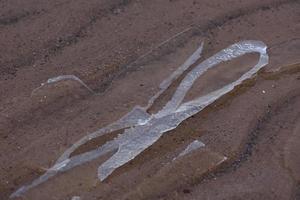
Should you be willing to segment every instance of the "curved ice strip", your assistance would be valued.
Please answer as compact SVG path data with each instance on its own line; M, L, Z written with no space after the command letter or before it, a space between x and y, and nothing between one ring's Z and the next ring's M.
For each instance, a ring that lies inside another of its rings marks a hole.
M197 113L223 95L231 91L236 86L246 79L251 77L260 69L268 63L268 56L266 52L266 45L259 41L242 41L226 48L203 62L190 72L187 75L180 84L172 98L163 109L156 114L150 116L144 108L136 107L132 111L116 122L93 133L81 139L68 149L65 152L58 160L55 165L39 178L29 185L21 188L16 192L11 197L20 195L29 189L45 181L59 172L67 170L96 158L117 148L117 152L109 159L102 164L98 169L98 176L100 180L104 180L108 176L116 169L133 159L148 147L158 140L165 132L175 129L181 122ZM180 105L185 95L196 79L208 69L223 61L227 61L245 54L255 52L261 53L258 63L251 69L234 82L223 87L204 96ZM120 135L112 141L106 143L101 147L95 150L69 158L70 154L77 148L91 139L123 128L128 128Z
M249 78L268 63L268 56L266 52L267 47L263 42L255 41L242 41L231 46L221 51L203 62L190 72L187 75L180 84L172 98L161 111L153 115L147 124L128 129L123 134L118 136L115 140L119 145L118 151L98 168L98 176L100 180L104 180L108 176L116 169L121 166L130 161L160 138L162 134L177 127L181 122L197 113L223 95L229 92L237 85L246 79ZM236 81L227 85L222 88L197 99L184 104L177 110L185 95L197 78L208 69L223 61L227 61L245 54L255 52L261 53L258 63L251 69L243 75Z
M126 129L124 133L118 136L114 141L119 144L118 151L109 159L101 165L98 169L98 178L102 181L116 169L134 158L148 147L152 145L156 141L160 138L163 133L173 129L177 126L180 122L178 118L174 118L173 120L168 119L168 120L161 118L151 118L147 124L141 126L137 126L129 129Z
M195 150L205 146L205 144L198 140L195 140L189 144L174 160L178 158L188 154Z
M83 86L89 91L94 94L96 93L89 87L80 79L77 76L73 75L61 75L56 77L50 78L45 82L40 84L42 85L32 91L32 95L33 94L38 90L47 84L50 84L66 80L73 80L79 83Z
M200 58L203 48L204 43L202 42L200 46L183 64L166 79L159 86L161 90L158 92L148 101L148 105L144 108L138 106L134 107L132 111L131 111L119 120L90 134L85 136L75 143L62 154L56 163L59 163L68 158L72 152L73 152L80 146L84 144L90 140L108 133L136 125L141 125L149 120L150 116L146 111L147 109L151 107L154 102L171 84L175 80L186 70L192 65ZM77 80L91 91L94 92L78 78L73 75L63 75L65 76L60 76L48 79L47 83L52 83L66 79L70 79ZM40 87L35 89L38 89L46 84L42 83Z
M68 159L71 154L72 153L79 147L89 141L93 139L104 135L108 133L109 133L123 129L137 125L141 125L145 123L149 120L150 116L149 114L144 111L141 107L137 106L133 108L133 110L128 113L120 119L113 123L94 132L87 135L83 137L75 143L62 154L56 162L57 163L59 163L66 159Z
M204 72L222 62L231 60L247 53L255 52L260 53L260 58L258 64L251 70L242 76L249 78L248 74L252 75L251 71L255 72L262 67L264 63L268 63L268 57L266 53L266 46L263 42L257 41L243 41L232 45L204 61L197 66L191 71L187 74L178 87L171 100L164 106L162 110L157 113L157 116L165 115L176 110L181 103L185 96L187 92L192 86L196 79L198 79ZM241 81L245 79L241 77ZM234 83L231 84L234 85Z
M65 160L60 163L56 163L54 166L47 170L45 174L34 180L31 184L23 186L13 193L10 197L11 198L17 197L21 195L30 189L46 181L57 174L68 170L73 168L81 164L95 159L100 156L104 155L117 149L117 144L112 141L111 141L109 142L108 142L102 146L94 150L74 156Z
M172 98L163 109L156 114L152 116L148 123L143 126L135 127L127 130L115 140L119 145L119 150L109 159L98 168L98 176L100 180L104 180L109 175L117 168L123 165L134 158L136 156L159 139L162 134L177 127L181 122L200 111L208 105L213 102L221 96L227 93L244 80L251 77L251 76L268 63L268 57L266 53L266 46L264 43L256 41L245 41L233 45L204 61L203 63L209 66L202 65L202 63L190 72L188 74L183 80L175 92ZM259 62L255 66L236 81L218 90L197 99L197 100L186 103L180 109L176 109L180 104L186 93L191 87L195 80L207 69L223 61L227 61L250 52L256 52L260 53L260 57ZM175 107L170 107L171 105Z
M200 46L185 62L166 79L160 84L160 91L155 94L148 102L148 105L144 108L138 106L134 107L132 111L131 111L119 120L84 137L75 143L68 149L64 152L62 156L58 159L56 163L60 162L68 158L73 151L90 140L108 133L136 125L141 125L146 122L150 119L150 115L145 111L151 107L154 102L172 83L175 80L185 71L199 59L203 50L203 44L205 43L201 42Z
M151 107L156 99L172 84L172 82L178 78L184 72L198 60L201 56L201 55L203 48L204 43L202 42L200 46L185 62L176 70L166 79L159 85L160 89L159 93L158 91L148 102L148 106L147 104L146 110Z

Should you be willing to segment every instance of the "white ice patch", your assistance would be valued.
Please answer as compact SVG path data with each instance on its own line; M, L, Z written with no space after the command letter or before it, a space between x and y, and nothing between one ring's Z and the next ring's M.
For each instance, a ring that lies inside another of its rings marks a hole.
M186 155L202 147L205 147L205 144L198 140L195 140L189 144L174 160L178 158Z
M82 138L65 151L58 159L54 165L55 170L48 169L45 174L35 180L30 184L22 187L11 195L11 197L20 196L28 190L46 181L60 172L63 172L104 155L110 152L116 151L111 157L99 166L98 171L98 178L102 181L110 175L114 170L127 163L138 155L158 140L166 132L174 129L182 122L188 118L196 114L228 92L232 91L234 87L242 83L243 81L252 77L262 68L268 64L268 55L266 51L267 47L263 42L259 41L248 40L239 42L230 46L207 59L198 65L189 72L180 83L170 101L157 113L152 115L146 112L153 103L171 84L175 80L194 63L200 56L202 49L202 44L191 57L160 85L160 91L150 99L148 105L145 107L136 106L134 109L119 120L88 135ZM190 102L182 103L186 94L190 89L195 81L206 71L222 62L228 61L246 54L256 52L260 54L260 56L257 64L235 81L206 95L198 97ZM94 150L70 157L71 153L90 140L98 137L121 129L125 129L123 133L117 136L117 137ZM47 81L51 83L67 79L72 79L80 82L84 87L89 88L76 77L70 76L61 76ZM68 160L68 162L63 161Z
M74 196L70 199L73 200L81 200L80 196Z
M61 81L72 80L77 82L84 87L90 92L94 94L97 94L89 87L80 79L77 76L73 75L61 75L56 77L50 78L45 82L40 84L42 85L37 88L36 88L32 91L32 95L37 91L43 87L48 84L51 84L56 83Z
M179 153L179 155L174 158L173 161L176 160L176 159L186 155L202 147L205 147L205 144L202 142L198 140L195 140L189 144L183 151Z

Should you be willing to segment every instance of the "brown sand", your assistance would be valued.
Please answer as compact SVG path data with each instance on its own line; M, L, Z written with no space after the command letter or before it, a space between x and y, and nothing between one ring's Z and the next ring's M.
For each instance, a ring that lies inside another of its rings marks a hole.
M157 86L198 47L201 41L205 41L203 57L199 62L231 44L244 39L263 40L269 47L270 64L256 78L248 81L203 111L182 123L177 129L164 135L161 139L131 162L117 170L102 183L97 179L96 168L107 158L101 158L68 171L31 190L19 199L40 200L69 199L77 194L83 200L106 199L244 199L300 199L300 114L300 1L254 0L250 1L190 0L85 0L68 1L0 0L0 99L0 200L5 199L20 186L33 180L51 166L63 151L82 136L116 120L137 105L146 105L147 101L157 90ZM256 55L248 55L240 59L230 62L210 71L198 81L188 95L187 100L215 89L237 78L256 61ZM94 96L75 83L70 81L45 87L31 96L32 91L49 78L64 74L74 74L102 95ZM193 140L198 138L207 145L187 156L172 162L173 158ZM174 84L155 104L151 111L159 109L174 91ZM82 151L103 143L110 137L104 137L85 146ZM184 33L164 43L168 39L185 29ZM221 163L225 155L228 159ZM162 43L159 49L154 49Z

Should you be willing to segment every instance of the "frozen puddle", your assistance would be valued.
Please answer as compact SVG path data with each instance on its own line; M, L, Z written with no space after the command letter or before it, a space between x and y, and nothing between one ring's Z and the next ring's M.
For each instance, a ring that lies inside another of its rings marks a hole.
M268 64L268 55L266 51L267 47L263 42L259 41L248 40L236 43L222 50L204 61L195 67L186 75L177 88L170 101L159 111L151 115L145 111L154 104L153 103L171 84L175 80L193 64L199 59L202 51L203 44L189 57L185 63L181 66L168 78L161 83L159 92L150 99L148 105L145 107L136 106L133 110L117 121L90 134L82 138L65 151L58 159L54 165L41 176L28 185L23 186L13 193L10 197L16 197L21 195L30 189L46 181L57 174L68 170L74 167L95 159L109 152L117 151L111 157L99 166L98 171L98 178L102 181L106 178L116 169L130 161L154 143L165 133L176 128L183 121L199 112L222 96L231 91L245 80L252 77L262 68ZM193 100L183 103L182 102L186 94L198 78L209 69L217 65L222 62L228 61L246 54L256 52L260 54L257 64L235 81L203 96L198 97ZM121 129L125 129L123 133L119 135L114 139L95 149L75 156L70 157L71 153L90 140L103 135L108 134ZM198 141L189 148L183 154L187 153L192 149L198 148L203 144ZM74 77L69 78L74 78L84 86L89 89L80 79L78 80ZM61 81L63 77L53 81Z

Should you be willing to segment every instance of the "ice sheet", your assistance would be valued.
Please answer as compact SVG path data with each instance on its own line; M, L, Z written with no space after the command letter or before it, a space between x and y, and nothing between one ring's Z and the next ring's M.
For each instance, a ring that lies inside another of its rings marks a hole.
M116 151L109 159L99 166L98 171L98 178L102 181L106 178L116 169L130 161L154 143L165 133L176 128L183 121L197 113L222 96L234 89L234 87L240 84L245 80L252 77L263 67L268 64L268 55L266 51L267 47L263 42L259 41L248 40L239 42L230 46L207 59L198 65L188 73L179 85L170 101L159 111L155 114L151 115L146 112L147 108L153 104L154 100L158 97L169 87L171 83L193 64L200 56L202 49L202 44L196 51L185 63L160 85L161 90L150 100L148 106L144 108L137 106L130 112L119 120L101 129L82 138L65 151L52 168L51 168L43 175L28 185L22 187L11 195L11 197L19 196L28 190L46 181L57 173L66 171L72 168L97 158L109 152ZM206 95L197 98L186 103L182 103L183 99L194 83L204 72L222 62L231 60L251 52L258 52L260 56L257 64L235 81ZM90 140L105 134L124 129L124 133L117 136L117 137L94 150L71 157L71 153ZM50 80L50 83L63 80L60 78Z

